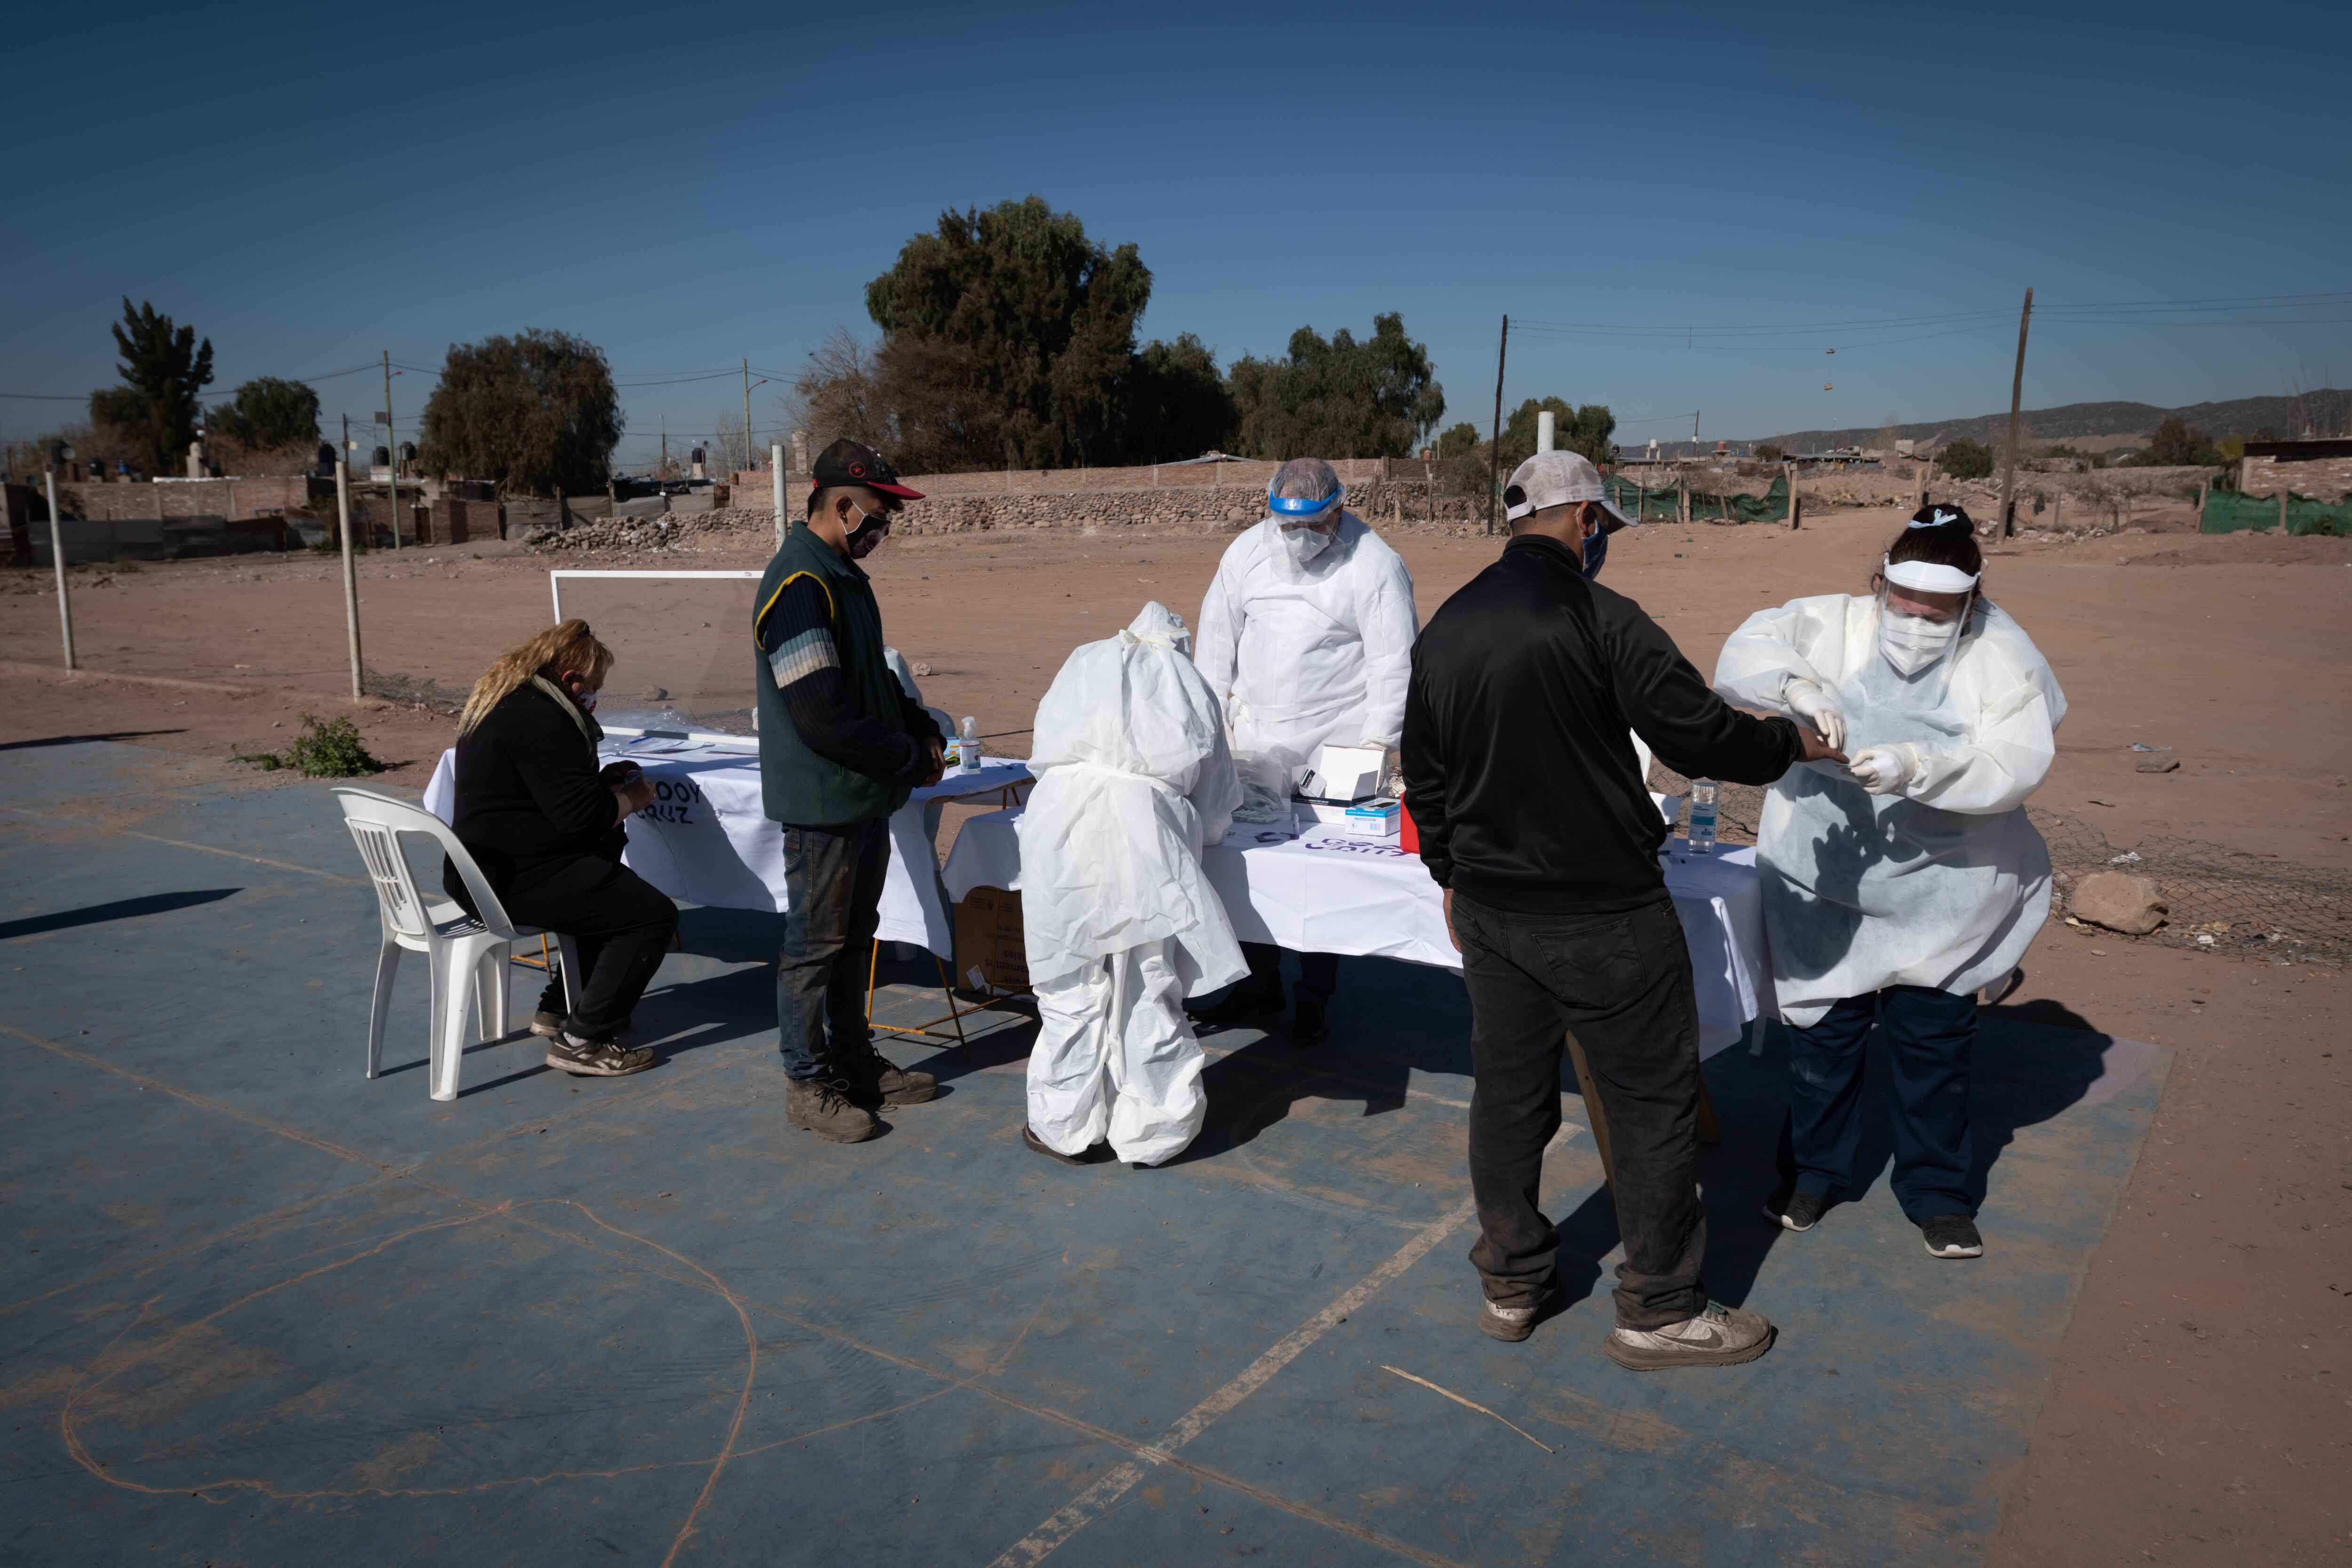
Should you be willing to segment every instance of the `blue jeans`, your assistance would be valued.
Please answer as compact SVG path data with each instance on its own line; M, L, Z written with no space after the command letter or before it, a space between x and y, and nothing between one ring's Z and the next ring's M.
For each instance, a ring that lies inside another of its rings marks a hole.
M1967 1190L1973 1160L1969 1110L1970 1064L1978 1024L1977 997L1916 986L1898 986L1841 1000L1812 1028L1790 1028L1790 1109L1779 1152L1781 1176L1800 1189L1825 1201L1851 1187L1861 1129L1865 1044L1874 1020L1885 1026L1889 1052L1894 1191L1906 1215L1916 1224L1941 1215L1973 1215Z
M864 995L889 852L887 821L879 818L837 829L784 827L782 831L788 906L778 968L777 993L780 1050L789 1077L804 1081L840 1077L845 1065L871 1049Z

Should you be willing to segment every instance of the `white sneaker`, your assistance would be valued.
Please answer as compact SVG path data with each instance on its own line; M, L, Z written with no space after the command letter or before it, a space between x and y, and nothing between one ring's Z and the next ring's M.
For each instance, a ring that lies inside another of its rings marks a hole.
M1643 1371L1688 1366L1735 1365L1759 1358L1772 1344L1777 1331L1761 1314L1709 1301L1700 1314L1680 1322L1648 1331L1617 1327L1604 1342L1603 1352L1614 1362L1632 1370Z

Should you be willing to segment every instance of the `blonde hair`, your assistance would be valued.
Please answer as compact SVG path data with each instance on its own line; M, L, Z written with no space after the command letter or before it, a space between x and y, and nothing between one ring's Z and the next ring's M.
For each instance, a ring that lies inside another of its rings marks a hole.
M474 688L461 713L460 734L467 733L506 698L541 671L552 676L567 669L599 682L614 661L612 650L594 637L586 621L572 617L547 629L496 660Z

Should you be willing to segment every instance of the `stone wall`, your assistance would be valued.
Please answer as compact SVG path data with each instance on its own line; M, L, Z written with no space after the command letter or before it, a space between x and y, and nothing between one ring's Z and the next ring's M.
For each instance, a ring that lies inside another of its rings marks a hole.
M2250 455L2243 459L2243 474L2239 488L2243 494L2263 496L2273 495L2283 486L2294 493L2316 500L2341 500L2352 494L2352 455L2303 459L2284 459L2275 457Z
M902 476L902 482L931 500L1068 498L1161 492L1254 492L1262 503L1266 485L1279 465L1269 460L1046 470L1011 470L979 473ZM1425 487L1442 463L1419 459L1338 459L1332 464L1352 496L1363 486L1411 483ZM772 475L764 470L738 470L730 476L730 502L735 509L765 511L772 510ZM787 510L796 508L814 482L808 474L786 473Z

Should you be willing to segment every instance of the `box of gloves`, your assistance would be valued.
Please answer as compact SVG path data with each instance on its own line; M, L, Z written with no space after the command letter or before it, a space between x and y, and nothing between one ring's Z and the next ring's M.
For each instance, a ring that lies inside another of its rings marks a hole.
M1371 837L1395 837L1399 834L1401 812L1400 803L1392 799L1376 799L1360 802L1348 808L1344 817L1344 831L1350 836Z
M1301 775L1297 793L1305 799L1339 803L1354 803L1378 795L1386 753L1380 747L1345 747L1326 744L1319 749L1313 765Z

